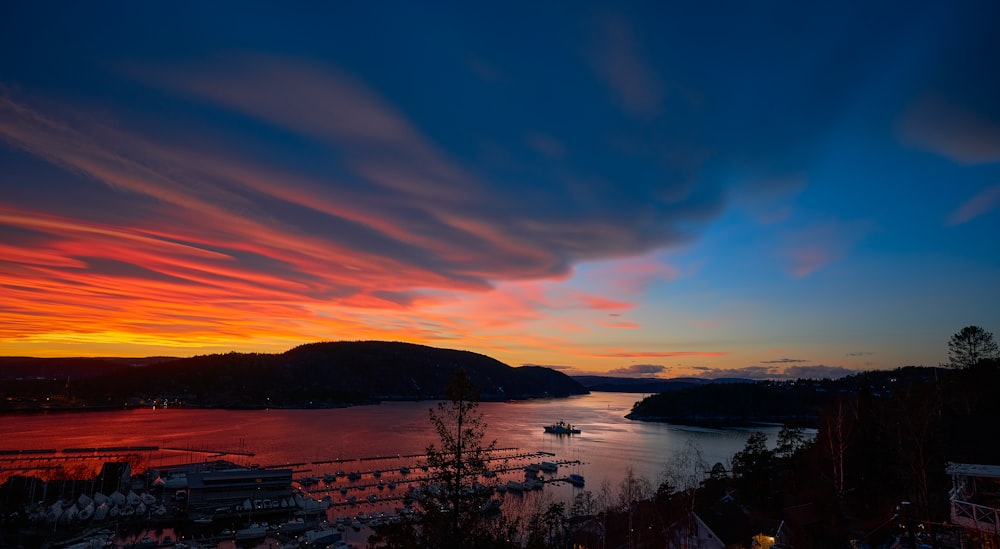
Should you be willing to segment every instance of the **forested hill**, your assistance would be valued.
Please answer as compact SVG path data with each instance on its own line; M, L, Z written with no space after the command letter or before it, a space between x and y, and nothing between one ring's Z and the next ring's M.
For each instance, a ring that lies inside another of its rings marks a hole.
M904 388L937 380L943 381L953 375L954 371L940 368L911 366L888 371L867 371L837 379L770 381L738 383L712 383L696 385L650 396L635 404L627 417L631 419L686 424L724 423L729 424L762 421L814 423L824 407L828 406L839 395L865 393L877 397L890 395Z
M146 366L134 366L121 361L80 359L22 359L47 372L58 372L58 377L32 376L5 380L0 391L0 410L108 408L148 405L154 400L166 400L174 405L235 408L284 407L293 408L324 407L376 402L382 400L443 399L447 384L456 371L463 368L480 391L483 401L567 396L587 393L584 387L561 372L537 366L512 367L482 354L397 342L365 341L317 343L300 346L281 354L233 353L167 360ZM22 361L11 358L4 363L12 367Z

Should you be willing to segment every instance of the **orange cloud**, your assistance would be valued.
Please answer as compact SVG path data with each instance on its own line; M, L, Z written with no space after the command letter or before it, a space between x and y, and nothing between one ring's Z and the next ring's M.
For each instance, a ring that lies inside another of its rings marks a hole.
M604 358L658 358L681 357L719 357L727 355L727 352L685 351L635 351L617 350L612 352L598 353L593 353L588 356Z

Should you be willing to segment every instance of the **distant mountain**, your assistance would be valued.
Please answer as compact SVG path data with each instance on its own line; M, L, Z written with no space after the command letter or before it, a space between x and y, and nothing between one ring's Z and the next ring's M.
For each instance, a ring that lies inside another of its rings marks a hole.
M539 366L512 367L485 355L399 342L365 341L306 344L281 354L233 353L156 361L149 365L102 359L10 359L26 377L2 384L0 410L35 409L45 406L76 409L149 405L154 400L183 406L240 408L286 407L291 408L328 407L391 400L442 399L451 376L461 367L480 390L483 401L567 396L588 393L587 389L563 373ZM29 366L44 367L44 375L32 375Z
M642 378L587 375L572 377L590 391L609 392L656 393L678 390L710 383L742 383L751 382L752 380L737 378L712 379L696 378L674 378L670 379L654 378Z
M705 424L722 424L731 425L752 422L791 422L814 425L823 408L830 405L838 396L863 393L877 398L906 393L912 386L945 380L952 372L947 369L909 366L892 370L878 370L859 372L839 379L817 379L777 380L747 382L741 379L713 380L677 390L653 394L636 403L626 417L630 419L692 425Z
M140 367L177 359L173 357L155 357L133 358L106 357L96 358L79 357L61 358L9 357L0 357L0 380L35 379L57 379L61 380L89 378L114 372L133 367Z

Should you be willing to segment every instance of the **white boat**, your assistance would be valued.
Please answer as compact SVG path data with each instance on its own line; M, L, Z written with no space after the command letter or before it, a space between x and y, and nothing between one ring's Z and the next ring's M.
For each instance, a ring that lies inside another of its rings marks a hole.
M86 506L81 509L78 515L78 520L83 521L88 520L94 516L95 510L94 504L92 500Z
M82 509L86 507L90 504L94 502L94 500L84 494L81 494L77 501L78 506Z
M72 521L76 519L79 513L79 510L76 504L74 503L62 514L61 519L67 523Z
M267 527L258 524L254 524L246 528L243 528L236 531L234 536L236 540L248 540L263 539L267 533Z
M580 434L582 431L571 424L566 423L563 421L559 421L559 422L549 425L544 426L545 432L555 434Z
M517 492L521 492L525 490L525 486L523 483L511 480L506 483L506 487L508 491Z

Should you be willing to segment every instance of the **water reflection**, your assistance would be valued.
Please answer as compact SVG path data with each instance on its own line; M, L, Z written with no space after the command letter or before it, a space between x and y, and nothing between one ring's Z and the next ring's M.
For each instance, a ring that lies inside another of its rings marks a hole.
M274 410L240 411L181 409L136 410L116 412L78 413L7 417L0 425L0 449L33 449L100 448L112 446L158 446L160 451L135 454L138 468L193 462L219 456L213 452L252 452L254 456L220 456L244 464L276 465L337 459L421 453L436 438L427 415L434 402L398 402L371 406L326 410ZM743 445L749 433L743 429L706 429L626 420L624 416L642 395L618 393L596 393L572 398L502 403L482 403L480 407L488 424L488 434L499 446L554 453L560 460L582 460L579 473L586 475L588 487L597 488L604 479L616 485L627 466L656 483L666 462L691 439L698 443L709 463L726 462ZM580 435L563 436L544 433L543 426L562 419L583 429ZM779 426L756 427L773 438ZM107 455L95 455L90 466L98 468Z

